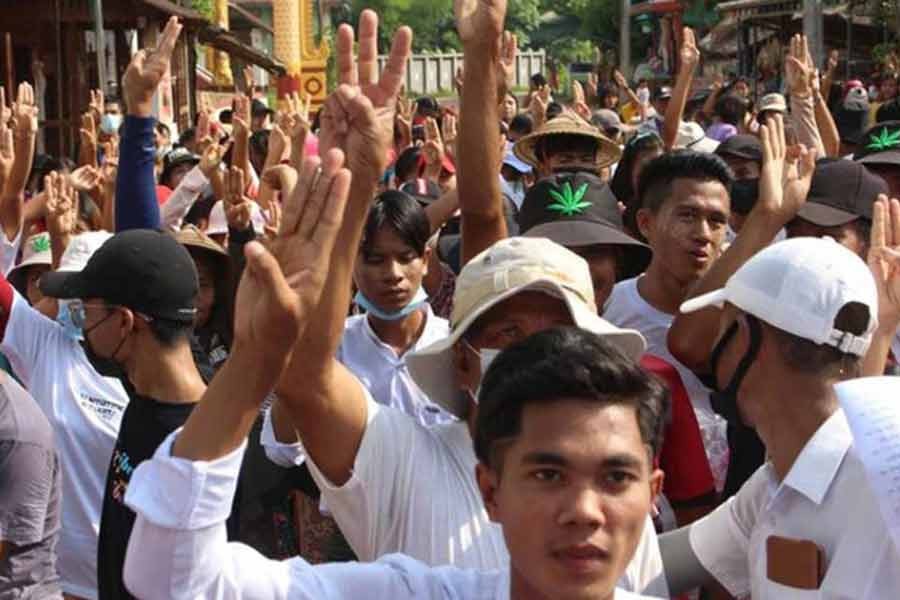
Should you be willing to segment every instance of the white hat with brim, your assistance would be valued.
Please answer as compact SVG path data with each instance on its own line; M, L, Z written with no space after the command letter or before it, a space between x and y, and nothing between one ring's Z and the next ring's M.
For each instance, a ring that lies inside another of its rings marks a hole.
M870 345L873 332L877 326L878 296L874 279L866 265L857 255L829 238L800 237L776 243L759 252L730 277L724 288L709 292L684 302L679 309L683 313L692 313L708 307L720 308L729 303L778 329L821 345L829 345L849 354L864 356ZM864 305L869 311L869 326L860 336L836 329L835 320L840 311L851 302Z
M646 350L646 341L639 331L618 328L600 317L596 310L587 263L575 254L548 240L539 238L509 238L498 243L471 261L461 273L454 302L461 293L465 296L475 295L478 299L467 306L462 302L455 305L450 336L407 356L406 364L415 382L432 401L461 418L466 415L468 399L461 394L455 375L453 347L478 318L503 301L524 291L536 291L546 293L564 301L576 326L606 338L630 358L637 360ZM482 265L490 263L491 253L498 245L509 246L518 245L535 254L538 258L533 265L517 264L505 269L497 265L492 269ZM464 279L474 270L480 271L475 279L467 289ZM553 260L561 258L569 264Z
M22 277L26 268L35 265L52 266L52 257L50 237L48 233L44 232L29 237L24 243L22 251L22 259L7 275L8 280L15 282L18 277Z

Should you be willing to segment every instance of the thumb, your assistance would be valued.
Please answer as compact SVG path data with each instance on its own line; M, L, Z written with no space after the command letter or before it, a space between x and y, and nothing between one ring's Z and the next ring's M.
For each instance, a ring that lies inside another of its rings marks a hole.
M253 276L262 287L281 296L290 293L289 288L276 258L260 243L253 240L245 245L246 270Z

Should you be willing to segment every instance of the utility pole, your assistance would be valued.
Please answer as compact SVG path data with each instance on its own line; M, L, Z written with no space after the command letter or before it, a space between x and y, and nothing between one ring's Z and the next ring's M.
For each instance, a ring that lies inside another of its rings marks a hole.
M107 92L106 63L106 42L103 19L103 13L102 0L93 0L92 8L93 8L94 31L95 35L95 48L97 60L98 88L106 93Z
M630 0L621 0L620 31L619 66L622 73L627 79L631 80L631 74L630 29L631 21L630 14Z
M822 69L824 62L824 46L822 0L804 0L803 21L803 29L804 33L807 37L812 58L816 67Z

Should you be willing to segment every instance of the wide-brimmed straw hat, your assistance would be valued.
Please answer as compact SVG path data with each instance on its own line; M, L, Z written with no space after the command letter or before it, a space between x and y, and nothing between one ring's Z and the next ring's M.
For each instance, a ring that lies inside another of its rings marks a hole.
M536 151L538 142L545 137L556 135L574 135L583 136L595 140L598 146L597 150L596 167L598 169L608 166L618 161L621 156L621 151L618 145L607 137L598 129L574 114L564 113L548 121L532 133L523 137L517 141L513 149L516 156L522 161L535 167L539 167L540 163Z

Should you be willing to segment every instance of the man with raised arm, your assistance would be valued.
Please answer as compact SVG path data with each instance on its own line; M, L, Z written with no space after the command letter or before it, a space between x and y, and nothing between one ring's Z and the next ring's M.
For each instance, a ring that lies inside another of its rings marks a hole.
M359 68L354 70L352 29L344 25L338 32L338 61L343 83L326 103L321 139L327 149L339 141L349 157L354 177L348 207L331 263L324 295L297 346L304 351L295 353L276 389L278 399L261 437L274 461L289 466L305 458L327 505L359 559L368 561L399 551L429 564L481 569L502 568L509 560L500 528L490 522L473 475L477 461L471 439L478 407L475 398L486 361L498 351L541 330L560 325L574 325L607 336L634 359L643 351L644 341L636 332L616 329L598 317L589 270L586 261L548 240L515 238L494 243L491 222L503 213L487 210L471 222L485 227L472 246L472 227L462 229L467 253L487 243L490 247L471 260L458 279L449 338L405 357L413 378L429 398L462 420L426 429L403 414L374 402L357 379L332 357L340 343L351 287L352 269L370 202L374 199L378 176L386 165L383 151L391 145L394 107L410 42L408 29L398 29L389 63L378 84L372 83L378 17L368 10L361 16ZM627 590L666 594L654 531L648 514L639 547L622 580ZM475 3L459 0L456 10L476 37L501 36L506 2ZM494 70L474 68L465 87L468 100L483 108L496 106ZM479 154L496 141L494 126L461 135L463 153ZM460 190L477 173L460 166ZM462 129L472 126L463 116ZM500 205L499 193L489 200Z

